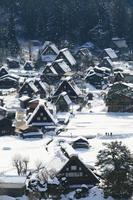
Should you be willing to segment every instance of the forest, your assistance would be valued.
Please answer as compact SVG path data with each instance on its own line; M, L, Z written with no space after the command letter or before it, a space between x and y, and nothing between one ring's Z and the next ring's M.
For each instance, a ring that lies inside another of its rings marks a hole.
M6 48L14 52L14 45L17 52L18 48L17 39L37 39L42 41L51 40L57 43L61 41L67 40L75 44L85 43L83 42L91 41L95 42L100 48L107 47L112 37L125 37L132 48L133 34L133 4L132 0L64 0L13 0L0 0L0 44L1 48Z

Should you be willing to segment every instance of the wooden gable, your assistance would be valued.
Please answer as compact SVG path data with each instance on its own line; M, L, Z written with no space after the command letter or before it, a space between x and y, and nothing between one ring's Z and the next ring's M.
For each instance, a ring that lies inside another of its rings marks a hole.
M39 94L40 94L42 98L45 97L46 97L46 88L44 83L40 80L35 80L35 82L34 83L38 90L39 90Z
M66 63L68 66L72 66L76 65L76 60L75 59L67 48L65 49L60 50L60 51L56 59L56 60L63 59Z
M50 42L46 42L43 49L41 54L42 56L49 55L58 55L59 51L55 44Z
M26 70L32 70L33 68L33 64L29 61L25 63L24 68Z
M103 76L100 75L94 72L93 74L88 74L85 79L86 79L86 81L93 85L99 85L100 83L100 86L103 80Z
M40 103L31 115L29 119L28 120L28 124L31 125L40 126L51 125L55 125L56 123L56 121L53 116L50 112L45 106L46 105L41 104Z
M0 69L0 77L4 76L4 75L8 74L7 70L3 67Z
M67 95L63 95L61 94L58 98L56 102L55 103L57 110L57 111L68 112L70 108L70 106L72 103L68 95L66 94Z
M99 183L99 181L95 174L93 173L91 169L86 167L81 161L78 157L79 156L72 156L62 169L60 171L58 174L59 177L66 177L69 184L70 185L80 185L82 184L93 185L93 186Z
M25 82L22 86L19 91L19 95L22 96L20 95L26 94L30 96L31 96L38 93L38 90L32 81L28 81L30 82Z
M75 98L79 97L78 96L78 95L74 89L68 81L64 80L60 85L54 95L55 96L57 96L61 93L65 91L68 95L70 98L70 99L74 97Z
M52 75L57 76L58 74L55 69L54 69L52 65L46 65L46 66L43 72L44 75Z

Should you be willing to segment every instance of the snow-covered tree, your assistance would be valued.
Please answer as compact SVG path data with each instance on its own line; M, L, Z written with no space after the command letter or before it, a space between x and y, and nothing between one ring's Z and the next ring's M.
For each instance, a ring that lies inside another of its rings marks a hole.
M133 191L133 157L127 147L120 142L115 141L115 142L108 143L104 144L105 147L106 148L98 152L97 161L96 165L99 166L99 167L101 171L101 175L103 178L104 179L103 184L104 187L106 192L112 196L118 198L124 198L126 199L132 195Z

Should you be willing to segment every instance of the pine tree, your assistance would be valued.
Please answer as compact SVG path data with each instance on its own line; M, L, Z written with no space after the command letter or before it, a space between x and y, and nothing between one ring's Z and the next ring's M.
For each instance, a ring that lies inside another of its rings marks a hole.
M17 56L19 50L19 46L16 35L15 26L14 19L12 14L11 12L7 23L7 47L12 57L13 56Z
M104 180L103 185L107 194L111 195L116 198L123 198L127 199L129 197L133 194L133 158L130 152L127 147L120 142L115 141L117 142L113 142L106 144L104 144L106 149L99 151L97 158L98 161L97 161L96 165L100 167L101 172L101 176L102 176Z

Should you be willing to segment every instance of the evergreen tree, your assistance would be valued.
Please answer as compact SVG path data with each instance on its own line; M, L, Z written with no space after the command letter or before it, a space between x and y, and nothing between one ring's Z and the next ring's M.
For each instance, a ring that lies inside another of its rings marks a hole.
M100 167L101 173L102 178L103 176L104 182L104 187L107 194L111 195L116 198L123 198L128 199L133 193L133 158L130 152L127 147L120 142L119 142L115 141L117 142L112 142L109 144L104 144L106 148L103 150L99 151L97 158L98 160L96 164L96 165Z
M7 43L7 47L12 57L13 56L17 56L19 50L19 46L16 36L15 25L14 20L12 14L13 13L11 13L8 20L7 25L7 39L6 37Z

